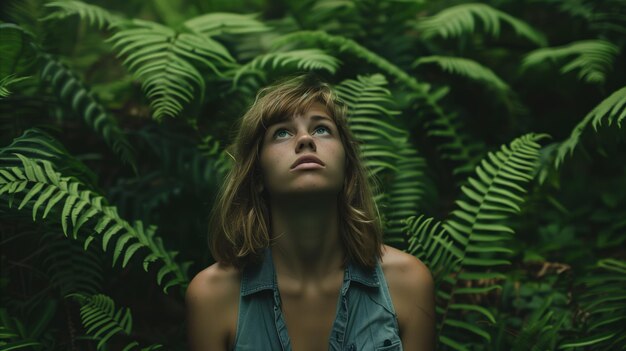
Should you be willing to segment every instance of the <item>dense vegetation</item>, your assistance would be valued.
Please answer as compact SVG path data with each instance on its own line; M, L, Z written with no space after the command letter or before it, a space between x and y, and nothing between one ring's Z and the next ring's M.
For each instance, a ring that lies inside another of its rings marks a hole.
M626 350L626 161L623 122L626 118L626 0L492 0L474 4L460 1L375 0L67 1L21 0L1 3L0 106L0 235L1 265L0 350L85 350L186 349L183 296L190 277L213 261L206 247L207 221L218 186L231 165L226 150L236 124L260 87L286 76L312 70L331 83L350 107L350 126L361 142L361 151L379 191L376 198L385 227L386 242L412 253L429 265L436 279L439 348L459 350Z

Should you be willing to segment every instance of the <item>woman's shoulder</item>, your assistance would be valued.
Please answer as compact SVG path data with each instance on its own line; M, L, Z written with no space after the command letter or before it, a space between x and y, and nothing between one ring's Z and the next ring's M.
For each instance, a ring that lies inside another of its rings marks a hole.
M217 262L197 273L190 283L186 294L188 298L211 302L212 301L218 302L225 298L232 298L232 296L238 294L240 285L241 275L239 270L232 266Z
M406 310L406 304L418 304L420 309L430 312L434 301L434 283L432 275L428 267L422 262L414 256L392 247L384 245L381 264L385 277L396 311Z
M401 339L405 349L412 349L429 350L434 349L435 331L435 303L434 282L430 271L427 266L415 257L399 250L385 245L383 249L382 266L397 317Z
M388 272L392 279L397 278L404 280L411 278L422 282L432 280L432 277L429 269L422 261L412 255L411 255L388 245L383 245L381 265L387 278Z
M216 263L197 273L190 283L185 296L186 302L190 344L193 350L222 350L231 349L236 329L238 304L239 300L240 272L233 267L218 263Z

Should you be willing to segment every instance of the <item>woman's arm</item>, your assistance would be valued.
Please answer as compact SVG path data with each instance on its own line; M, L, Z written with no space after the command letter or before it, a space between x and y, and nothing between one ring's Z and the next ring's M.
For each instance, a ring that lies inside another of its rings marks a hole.
M402 343L404 351L431 351L435 349L435 299L433 278L428 268L419 260L413 256L386 245L383 257L383 268L398 319Z
M234 269L221 267L219 264L215 264L195 275L186 292L187 320L190 350L197 351L215 350L222 351L228 350L234 338L236 323L239 293L239 282L237 273Z

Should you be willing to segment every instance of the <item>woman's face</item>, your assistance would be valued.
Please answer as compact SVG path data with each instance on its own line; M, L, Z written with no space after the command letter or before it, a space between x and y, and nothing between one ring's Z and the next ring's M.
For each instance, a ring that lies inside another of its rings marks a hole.
M329 116L323 104L316 102L302 115L294 116L282 122L270 126L263 137L260 158L264 186L271 196L278 197L282 195L303 194L338 194L342 189L345 176L345 152L335 123ZM304 162L300 162L302 157L315 157Z

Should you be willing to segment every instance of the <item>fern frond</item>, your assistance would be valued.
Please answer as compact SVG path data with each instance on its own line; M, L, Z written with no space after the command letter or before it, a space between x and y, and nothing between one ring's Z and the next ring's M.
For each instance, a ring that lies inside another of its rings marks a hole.
M329 47L338 52L346 52L371 64L409 89L417 98L419 103L430 110L435 116L430 124L434 130L429 135L444 136L447 140L440 151L449 158L459 162L462 166L455 171L456 174L463 173L469 167L473 167L477 158L482 156L482 145L470 142L468 137L461 132L458 121L455 121L455 117L445 112L438 102L445 94L444 90L432 91L429 84L421 83L400 68L379 55L371 51L352 40L341 36L334 36L321 31L300 31L283 36L274 42L275 48L293 44L300 45L312 45Z
M20 26L13 23L4 23L0 22L0 52L3 52L0 56L0 76L2 79L0 82L0 99L10 96L9 87L22 81L27 79L27 77L17 77L17 75L22 75L37 69L37 52L39 48L38 42L34 34Z
M571 155L576 147L583 132L590 122L596 132L603 122L610 126L614 123L620 128L622 122L626 117L626 85L612 94L604 100L585 116L583 120L577 124L570 134L569 138L562 142L557 150L557 154L555 158L555 167L558 168L563 162L567 154Z
M295 70L325 70L334 75L341 62L338 59L321 50L315 49L306 49L302 50L296 50L284 52L278 52L270 53L258 56L253 60L239 69L236 73L233 81L233 85L237 85L238 81L243 75L256 72L264 72L269 66L272 69L291 67Z
M429 63L434 63L441 67L444 71L455 74L488 84L498 90L504 92L510 90L509 86L490 69L473 60L465 58L459 57L433 56L428 56L426 57L421 57L414 62L414 67Z
M210 136L206 137L200 145L195 144L188 136L157 126L152 125L132 133L136 141L137 146L144 156L158 161L157 165L149 172L137 177L120 179L113 187L109 188L107 192L109 201L116 204L118 209L129 217L138 219L151 218L157 208L172 201L181 192L196 194L205 194L213 192L219 187L231 166L230 159L219 142Z
M14 139L11 144L0 149L0 160L4 166L17 166L22 164L21 160L14 154L20 154L29 158L45 160L49 161L55 164L56 168L60 173L77 178L90 189L95 190L97 185L97 177L95 173L79 160L72 156L63 144L46 132L38 128L29 128L22 135Z
M360 143L360 151L364 162L371 176L377 176L381 173L388 172L397 172L395 164L398 159L396 145L400 143L406 135L405 131L393 125L393 116L400 113L391 109L392 103L391 94L386 88L386 79L380 74L369 76L358 76L356 80L348 79L334 87L340 99L345 102L348 107L348 124L354 136Z
M0 307L0 350L31 350L34 348L38 348L43 346L41 343L25 335L25 329L23 323L18 319L9 315L8 311L4 307Z
M526 192L523 186L534 177L538 163L540 145L536 143L545 135L527 134L511 142L510 146L503 145L499 152L491 153L476 167L476 176L468 179L467 185L461 188L465 198L456 202L457 208L442 225L453 244L449 250L462 259L456 269L460 273L449 281L453 288L447 300L441 325L441 333L448 340L454 340L461 335L474 335L489 341L490 335L475 324L464 322L460 314L475 313L472 309L452 299L501 288L494 282L502 278L501 273L489 272L489 268L511 264L505 257L512 252L504 247L514 232L503 221L520 210L520 204L524 201L522 195ZM490 320L495 319L487 309L477 311Z
M146 272L151 262L158 261L164 264L157 273L157 282L165 291L171 286L187 284L186 270L189 264L178 265L174 260L176 253L166 251L160 238L155 236L156 227L152 226L145 230L142 222L137 221L132 225L120 218L115 207L104 205L104 198L88 190L79 190L82 184L55 171L51 163L44 160L33 160L17 154L22 162L22 167L0 167L0 195L7 193L10 197L9 206L10 208L15 194L25 193L18 207L19 211L27 205L32 206L32 219L36 222L39 209L45 204L42 217L44 220L52 208L58 203L63 203L61 222L63 233L68 236L71 228L72 237L77 240L79 229L91 219L98 219L93 229L95 233L85 239L85 248L93 241L96 233L101 235L103 252L108 250L110 241L113 246L113 266L118 259L122 259L122 267L125 267L138 250L148 251L143 261L143 267ZM169 280L163 280L168 275Z
M106 350L107 342L114 336L118 334L129 336L132 329L132 315L130 309L124 307L117 309L112 299L104 294L87 295L80 293L76 293L66 296L74 299L81 305L80 310L80 315L86 334L94 338L99 340L96 348L99 350ZM138 342L133 342L124 349L129 350L138 345ZM147 349L152 350L160 348L162 345L152 345Z
M11 93L8 88L11 85L31 78L30 76L22 77L17 77L13 74L9 74L11 75L6 76L1 79L0 80L0 99L4 98L10 95Z
M436 282L441 281L446 273L453 270L457 266L458 262L464 254L454 246L454 242L450 239L442 225L442 223L431 218L426 218L423 214L418 217L410 216L404 221L406 225L404 229L408 234L408 241L409 245L407 252L418 258L427 265L433 274Z
M94 246L83 248L83 245L76 241L64 239L60 233L54 232L48 232L41 236L40 245L45 251L43 263L52 285L58 288L63 296L68 294L77 292L94 294L102 290L102 284L104 281L102 266L103 262L102 255L97 253Z
M422 201L424 193L424 180L427 167L424 159L407 138L400 146L397 152L398 158L395 165L397 170L392 180L388 181L386 191L387 205L384 212L387 220L385 228L385 242L392 244L398 248L405 249L410 245L409 239L404 230L406 218L412 216L417 210Z
M441 138L436 147L441 154L443 159L447 159L453 161L456 165L452 173L457 176L465 176L471 173L484 154L486 146L479 140L472 140L464 131L463 125L456 114L446 113L438 109L439 115L425 123L428 136L432 137Z
M597 262L595 269L576 283L584 288L579 297L583 312L587 316L583 336L571 341L566 342L559 347L562 349L572 349L583 347L587 350L621 350L626 349L626 297L624 293L626 289L626 261L608 258Z
M522 68L526 68L539 65L549 61L558 61L567 58L572 59L561 67L560 72L564 74L574 71L579 71L577 78L588 83L603 83L606 79L607 74L612 67L615 56L619 53L619 48L613 43L603 40L593 40L577 41L564 46L538 49L526 55L522 62Z
M360 149L362 157L371 177L377 177L385 182L385 197L376 200L388 220L384 224L386 242L402 248L407 244L401 229L405 225L401 222L414 212L422 197L425 162L418 154L408 140L408 133L400 127L398 121L394 118L401 113L394 109L395 105L390 92L387 88L387 81L383 75L377 74L369 76L358 76L356 80L350 79L344 81L335 87L339 98L347 104L349 113L348 122L350 128L356 139L360 141Z
M81 1L71 0L67 0L63 1L52 1L43 5L52 9L52 12L45 17L41 19L42 21L51 20L57 20L64 19L71 16L76 15L82 20L87 22L90 26L95 26L100 29L109 28L116 25L125 20L123 17L113 14L101 7L94 5L85 3Z
M544 35L539 32L526 23L506 13L496 9L486 4L476 3L469 3L449 7L445 9L433 16L420 19L415 24L416 28L421 31L422 36L427 39L437 36L448 38L458 37L464 34L474 33L476 29L476 19L479 19L485 32L494 37L499 36L501 22L505 22L512 26L516 34L526 38L539 46L545 46L547 43Z
M273 44L273 48L279 48L290 44L322 46L327 46L339 52L346 52L375 66L383 72L394 78L416 92L427 93L429 88L428 84L419 83L416 79L410 76L403 70L379 55L371 51L359 44L355 41L341 36L331 35L322 31L300 31L285 35L275 40Z
M42 79L50 84L59 99L70 107L77 115L82 116L86 123L96 132L100 134L113 151L119 155L122 161L130 165L136 171L136 163L134 159L133 150L124 133L118 125L117 120L109 114L71 69L61 63L51 55L42 54L45 64L41 72Z
M108 39L119 52L117 57L126 56L123 63L142 83L142 89L150 101L155 119L160 120L165 117L174 117L178 116L186 104L199 94L201 100L205 94L206 84L203 74L197 69L196 65L209 69L218 76L223 76L221 71L226 67L234 66L234 60L226 48L216 41L196 33L179 33L168 27L152 22L140 20L134 20Z
M217 12L213 12L196 17L186 21L184 25L191 30L197 33L211 37L225 34L236 35L266 32L272 29L257 19L258 14L244 14Z

